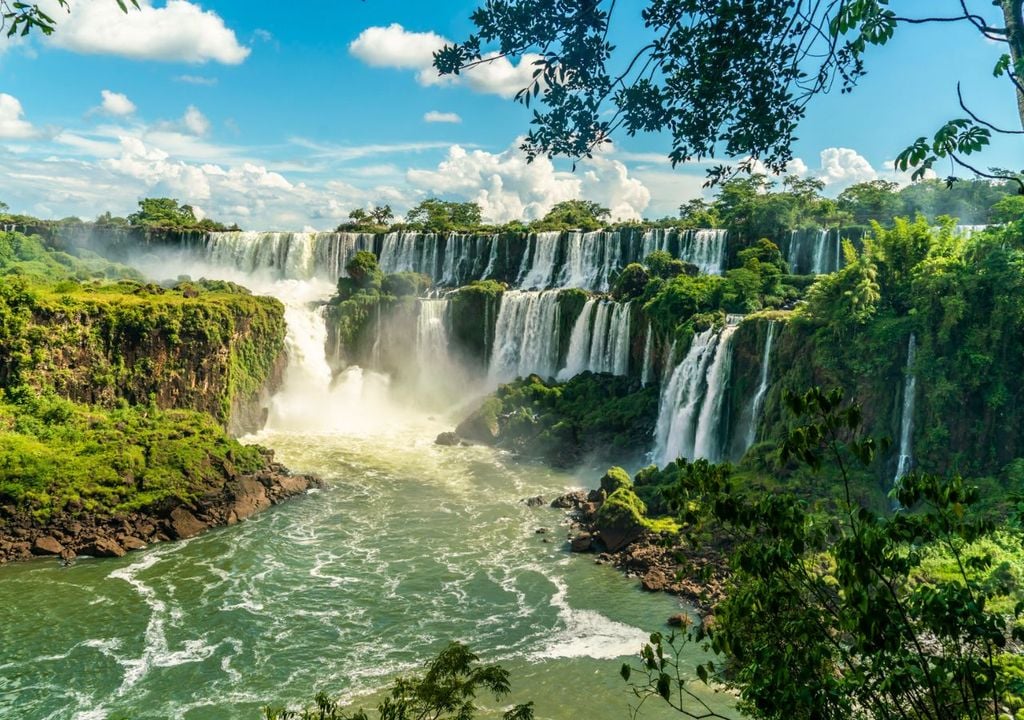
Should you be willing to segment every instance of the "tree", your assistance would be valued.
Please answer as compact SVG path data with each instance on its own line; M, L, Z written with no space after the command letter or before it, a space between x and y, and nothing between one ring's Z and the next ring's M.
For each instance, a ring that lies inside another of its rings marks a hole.
M370 211L369 215L375 224L382 225L386 225L394 218L394 214L390 206L386 204L382 206L376 206Z
M400 678L396 680L390 691L377 706L377 716L382 720L472 720L476 715L475 697L482 692L488 692L498 701L511 692L509 673L499 665L479 665L479 658L464 645L453 642L428 663L423 674ZM268 706L263 709L264 720L368 720L369 716L362 710L349 711L323 693L316 695L313 707L297 712ZM533 720L532 702L515 706L503 714L504 720Z
M193 209L190 205L180 205L176 199L168 198L146 198L138 202L139 210L128 216L129 223L134 226L178 228L192 226L198 222Z
M715 206L701 198L694 198L679 206L679 217L688 228L718 228L720 220Z
M349 212L348 217L351 225L360 226L366 224L370 218L369 214L363 208L356 208Z
M472 202L457 202L445 201L435 198L429 198L410 209L406 215L406 221L411 224L422 226L424 230L432 232L447 232L455 230L473 230L482 223L482 214L479 204Z
M1007 716L1008 695L1019 695L1022 683L1014 677L1011 639L1024 637L1018 618L1023 605L1006 612L994 603L1014 591L1013 579L977 541L992 537L997 526L974 509L979 492L960 478L911 473L891 493L902 510L883 517L856 504L851 483L857 467L867 467L884 444L859 436L861 408L843 403L842 392L813 390L802 395L784 394L784 402L798 420L779 450L781 464L803 464L817 472L828 467L841 487L837 508L827 514L812 510L805 501L791 495L748 491L748 483L726 466L680 460L662 471L675 483L662 490L688 537L696 540L713 534L731 548L728 562L731 573L727 597L715 607L714 624L702 624L688 633L690 640L706 643L720 656L697 667L698 676L708 683L712 678L738 690L744 715L753 718L931 720L986 720ZM661 698L691 718L715 716L689 689L679 666L679 638L658 635L642 650L640 666L624 665L622 673L640 699ZM921 569L928 549L941 550L949 559L951 580L934 582Z
M8 38L18 35L25 36L34 30L38 30L45 35L51 35L56 25L55 19L41 10L38 4L21 2L12 2L8 0L0 0L0 30L6 27ZM129 4L136 9L140 9L138 0L115 0L122 11L127 13ZM70 0L56 0L60 9L70 12Z
M900 205L899 198L897 194L898 187L896 183L883 180L873 180L852 185L841 192L837 198L838 207L851 214L853 222L860 224L868 224L872 219L883 223L883 218L891 218L897 213Z
M599 229L610 216L610 210L595 202L584 200L567 200L555 204L542 219L535 224L536 228L553 229L579 229L590 231Z
M673 164L704 158L742 158L736 166L720 165L708 169L708 182L720 182L739 170L750 172L759 161L772 173L781 174L792 159L792 143L810 100L837 87L844 93L851 92L866 72L865 57L870 48L887 44L904 25L955 24L1006 47L994 70L1017 96L1019 115L1024 126L1024 0L961 0L948 15L901 16L889 7L888 0L765 0L759 3L730 0L646 0L640 16L649 33L642 47L621 51L608 40L614 15L631 6L609 0L567 4L561 0L490 0L470 16L478 31L461 43L447 45L434 54L434 64L440 74L455 74L499 57L537 55L532 81L515 96L520 103L537 105L523 147L528 157L563 155L575 158L588 157L616 133L667 132L671 137L670 159ZM923 137L898 156L897 166L921 176L944 157L960 168L985 176L995 175L972 167L963 158L989 144L993 132L1021 132L997 127L972 113L957 87L965 117L950 120L930 139Z

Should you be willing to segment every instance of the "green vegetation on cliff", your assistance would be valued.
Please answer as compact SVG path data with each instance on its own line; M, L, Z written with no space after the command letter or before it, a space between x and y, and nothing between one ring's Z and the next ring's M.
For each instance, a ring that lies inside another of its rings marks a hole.
M608 375L599 375L587 372L561 384L548 384L536 375L502 386L457 428L457 434L471 440L488 443L512 450L524 456L543 459L557 466L568 467L590 457L610 458L635 455L646 448L657 417L658 395L655 387L641 388L636 380Z
M15 233L0 233L0 503L19 513L30 512L42 523L54 513L122 514L173 499L188 503L236 472L249 474L267 465L259 449L241 445L226 434L225 427L280 374L284 334L283 306L276 300L258 297L228 282L184 281L170 288L143 283L134 272L90 254L79 257L48 249L39 239Z
M242 473L254 473L266 464L258 448L243 445L228 437L210 414L186 410L160 410L154 406L126 406L111 410L72 402L49 395L37 395L27 391L9 391L0 403L0 504L13 504L18 510L31 512L41 521L58 512L110 515L151 507L170 498L185 502L200 498L204 491L221 483L227 467Z

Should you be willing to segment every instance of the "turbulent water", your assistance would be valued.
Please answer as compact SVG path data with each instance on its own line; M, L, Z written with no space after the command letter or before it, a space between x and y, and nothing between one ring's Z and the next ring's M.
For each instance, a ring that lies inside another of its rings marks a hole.
M251 276L248 284L281 298L287 308L289 362L284 388L273 401L268 429L253 439L272 448L291 469L321 474L329 487L275 508L251 520L184 542L155 546L120 559L80 559L68 568L51 559L0 568L0 717L90 720L108 717L210 719L256 718L265 702L297 704L320 690L367 701L396 674L419 666L452 638L468 642L485 660L502 662L513 673L514 702L535 700L539 718L625 718L630 697L616 670L679 605L668 596L647 594L613 570L566 552L560 511L527 507L521 499L594 482L596 470L577 477L518 462L489 448L439 448L432 439L453 420L414 413L394 403L386 378L351 367L333 382L323 351L326 334L316 302L330 294L331 282ZM416 335L425 352L435 352L446 331L441 301L426 301ZM224 268L183 267L163 259L158 269L243 279ZM644 717L675 716L652 703Z

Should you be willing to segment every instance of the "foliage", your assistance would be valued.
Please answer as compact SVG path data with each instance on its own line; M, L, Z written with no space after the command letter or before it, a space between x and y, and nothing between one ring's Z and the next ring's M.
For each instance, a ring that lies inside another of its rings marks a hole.
M146 405L105 409L79 404L50 395L15 388L0 399L0 501L34 513L41 521L58 512L86 512L104 515L119 514L150 507L171 497L188 502L223 482L223 468L226 462L242 473L259 471L266 463L257 447L242 445L227 436L222 427L208 414L186 410L162 410Z
M407 212L406 217L406 223L429 232L471 231L479 227L483 221L480 206L474 202L460 202L444 201L433 197L422 201Z
M903 24L955 23L1007 47L994 72L1018 98L1019 113L1024 123L1024 93L1018 93L1024 73L1024 29L1020 0L964 1L949 16L900 17L885 0L830 1L788 0L754 3L695 0L647 0L639 12L647 33L634 49L618 48L607 41L614 16L627 8L607 0L568 9L558 0L502 0L483 4L471 17L477 31L461 43L446 46L434 54L434 65L441 74L457 74L495 58L539 54L531 81L515 96L518 101L535 106L530 130L522 146L529 159L541 156L589 157L615 133L663 132L671 138L669 157L673 164L714 157L743 158L736 167L749 173L759 161L772 173L781 174L792 160L792 145L809 101L836 86L849 93L865 73L864 59L870 48L887 44ZM930 139L922 138L900 155L896 165L922 172L943 157L968 170L994 178L1013 174L977 171L962 159L985 146L993 132L1005 132L970 111L957 87L965 117L950 120ZM708 171L709 182L727 180L738 168L717 165Z
M792 495L749 492L733 480L730 469L683 461L669 501L686 533L712 526L732 540L730 588L715 610L715 625L697 627L688 636L718 652L725 663L703 662L696 671L704 682L719 681L739 691L743 713L756 718L837 718L860 717L911 718L990 718L1000 714L1005 690L1013 683L1012 665L1002 660L1013 638L1022 639L1021 629L1011 621L1024 606L1017 604L1008 617L993 604L1020 590L1013 575L993 569L993 556L978 544L994 536L996 524L972 511L979 493L960 478L911 473L892 493L901 510L889 516L875 514L853 502L849 474L853 466L870 464L882 445L859 436L860 407L842 404L842 393L816 390L786 397L787 406L804 422L794 428L780 448L781 461L803 463L818 471L828 467L846 493L837 514L821 516ZM677 638L655 635L641 653L640 681L633 686L639 698L660 697L691 717L707 717L707 708L696 701L678 670ZM939 550L954 560L950 579L936 580L925 569L927 556ZM629 683L634 668L626 664L622 674Z
M608 469L603 477L601 478L599 488L609 495L622 488L631 489L633 484L627 472L621 467L615 466Z
M571 467L592 454L605 458L628 455L646 446L653 431L657 415L658 393L654 386L641 388L635 379L585 372L562 384L547 383L535 375L501 386L469 419L479 419L484 415L497 426L497 445L527 456L541 458L559 467Z
M580 200L568 200L556 203L541 220L536 221L530 225L535 230L541 231L554 230L574 230L593 231L598 230L603 226L610 216L610 210L592 201Z
M631 263L621 270L616 277L612 289L612 297L618 301L627 301L640 296L644 291L649 281L648 269L639 263Z
M177 200L169 198L146 198L139 201L139 210L126 218L130 225L147 228L152 228L184 230L221 231L229 229L224 224L208 219L198 219L191 205L180 205Z
M386 295L401 297L411 296L416 297L422 296L432 284L430 276L421 273L411 272L400 272L384 275L381 284L381 291Z
M337 232L360 231L383 231L394 219L394 214L390 205L375 206L369 211L361 208L357 208L351 211L348 216L348 222L341 223L337 228Z
M423 674L398 678L376 709L376 716L381 720L472 720L477 714L476 696L482 692L492 695L496 701L506 697L511 690L508 672L498 664L480 665L477 657L463 644L452 642L428 663ZM264 720L368 720L370 716L363 710L350 710L321 692L316 697L313 706L297 712L279 708L265 707L263 713ZM515 706L503 714L504 720L533 720L532 703Z

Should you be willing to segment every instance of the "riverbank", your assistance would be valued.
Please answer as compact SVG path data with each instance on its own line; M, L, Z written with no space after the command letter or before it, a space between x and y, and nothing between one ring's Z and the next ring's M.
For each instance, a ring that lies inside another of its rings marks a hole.
M233 525L285 500L322 486L322 482L314 475L292 474L285 466L275 461L273 451L259 448L264 463L263 468L253 473L238 473L230 462L221 464L222 482L207 484L196 498L190 502L169 498L149 507L120 514L104 515L81 511L65 511L41 520L31 513L10 505L0 506L0 564L38 557L56 556L68 562L80 555L96 557L118 557L155 543L191 538L217 526Z

